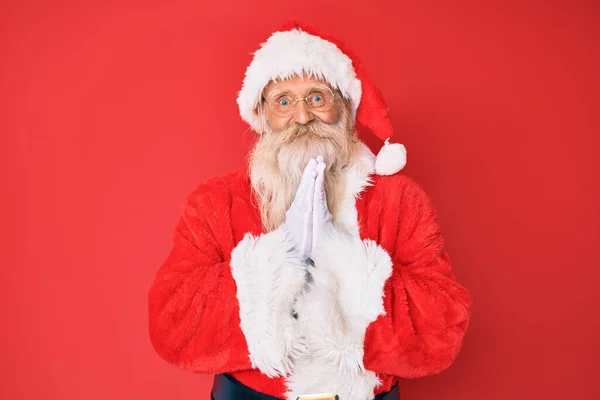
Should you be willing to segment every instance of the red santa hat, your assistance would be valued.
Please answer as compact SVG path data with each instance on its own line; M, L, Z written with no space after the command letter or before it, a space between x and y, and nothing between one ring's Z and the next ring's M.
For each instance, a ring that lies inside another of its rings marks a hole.
M367 128L386 143L376 157L375 172L380 175L391 175L402 169L406 163L406 151L404 146L397 143L390 145L389 141L393 134L393 130L388 113L388 108L379 91L371 82L364 68L355 55L341 43L309 26L299 24L295 22L289 22L278 31L272 34L256 53L246 72L242 88L237 99L241 116L256 132L261 133L261 117L256 112L264 89L270 81L287 79L297 75L308 74L324 80L337 89L350 102L352 115L356 122Z

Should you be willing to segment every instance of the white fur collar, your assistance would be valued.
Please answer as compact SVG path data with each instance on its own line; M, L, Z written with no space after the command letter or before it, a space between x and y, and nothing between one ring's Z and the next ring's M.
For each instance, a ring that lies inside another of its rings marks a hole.
M349 169L345 174L345 191L344 198L334 218L337 223L342 225L347 231L358 236L358 228L357 211L355 205L356 198L360 198L361 192L368 186L372 185L372 180L371 176L375 171L375 155L364 143L360 142L354 164Z

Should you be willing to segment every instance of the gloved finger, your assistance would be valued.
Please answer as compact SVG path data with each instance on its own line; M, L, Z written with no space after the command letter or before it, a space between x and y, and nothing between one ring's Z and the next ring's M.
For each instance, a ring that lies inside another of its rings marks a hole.
M309 212L303 217L302 224L302 253L308 253L312 247L312 223L313 221L312 216Z
M318 171L313 171L315 176L309 180L306 187L306 191L304 194L304 203L303 203L306 207L307 212L312 215L314 208L314 204L315 188L318 181L314 178L318 178ZM316 166L316 161L315 164Z
M314 209L316 211L322 211L327 209L326 195L325 191L324 178L324 171L326 167L326 163L318 163L317 168L317 174L315 182L315 186Z
M302 201L306 199L306 192L310 190L309 185L314 181L317 174L316 171L317 161L311 158L307 164L303 172L303 177L302 175L301 181L297 190L296 196L294 200L294 204L301 205Z

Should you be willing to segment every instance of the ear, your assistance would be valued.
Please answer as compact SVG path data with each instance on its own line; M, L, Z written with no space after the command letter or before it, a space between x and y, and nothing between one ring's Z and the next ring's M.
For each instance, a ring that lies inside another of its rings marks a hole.
M253 110L254 115L255 115L260 122L260 132L256 132L261 136L264 132L264 120L266 117L264 114L264 104L261 100Z

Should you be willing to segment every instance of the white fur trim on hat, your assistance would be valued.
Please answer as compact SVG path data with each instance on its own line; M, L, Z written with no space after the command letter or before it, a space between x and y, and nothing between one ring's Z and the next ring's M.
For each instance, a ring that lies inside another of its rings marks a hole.
M362 93L361 83L357 76L352 64L352 60L346 55L334 44L317 36L312 35L297 29L288 31L276 32L254 53L254 57L246 72L242 88L238 95L237 101L242 119L248 123L256 132L261 133L261 119L255 112L263 91L270 81L287 79L297 75L307 74L326 81L335 88L339 89L343 96L351 101L352 117L356 116Z

